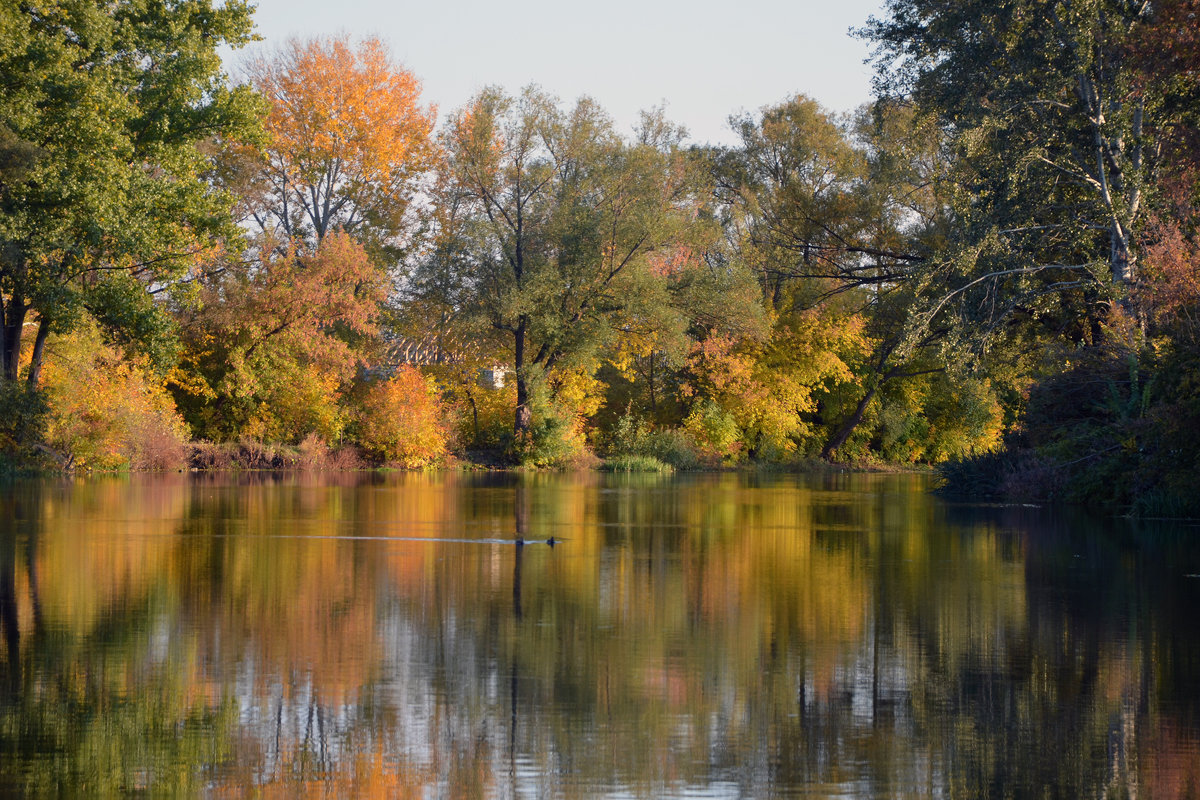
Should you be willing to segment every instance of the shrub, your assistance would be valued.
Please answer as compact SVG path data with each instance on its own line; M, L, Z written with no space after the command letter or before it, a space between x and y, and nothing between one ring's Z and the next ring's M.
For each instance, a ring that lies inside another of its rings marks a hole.
M605 444L606 451L612 454L637 454L643 446L651 427L644 419L627 409L607 436Z
M73 333L53 337L48 345L42 383L49 409L45 434L47 444L78 468L108 470L115 469L160 470L182 468L187 450L188 431L163 385L141 361L126 359L124 355L102 341L97 325L87 321Z
M246 469L263 470L282 469L289 466L282 446L243 436L232 448L232 456L234 464L240 468Z
M510 448L510 456L521 465L533 467L566 466L582 456L586 451L583 435L575 422L552 414L536 417L526 437L519 439L513 439Z
M361 469L362 462L353 446L330 447L318 434L309 434L295 448L295 465L298 469L321 471L348 471Z
M446 455L447 433L444 423L445 412L436 383L411 366L402 366L391 378L371 384L364 390L359 417L358 441L368 453L386 462L393 462L408 468L423 467L437 462Z
M644 420L627 411L617 422L607 439L606 450L610 457L631 456L649 458L677 469L693 469L700 463L695 441L686 431L672 428L655 429Z
M188 455L187 437L184 424L172 406L163 408L160 413L130 415L128 422L128 439L124 449L129 469L137 471L177 471L185 465Z
M343 471L361 469L362 463L356 450L350 446L331 448L313 433L298 445L275 445L244 437L237 442L215 443L201 440L192 443L188 460L191 467L198 470L282 470L287 469Z
M646 441L644 453L676 469L686 470L696 468L700 462L695 441L686 431L668 428L649 432Z
M233 467L233 456L230 447L203 440L199 440L192 443L189 461L191 468L199 470L227 470Z
M698 404L684 421L684 429L696 442L703 456L713 460L735 462L740 459L742 447L741 431L735 418L718 404L711 400L705 400Z

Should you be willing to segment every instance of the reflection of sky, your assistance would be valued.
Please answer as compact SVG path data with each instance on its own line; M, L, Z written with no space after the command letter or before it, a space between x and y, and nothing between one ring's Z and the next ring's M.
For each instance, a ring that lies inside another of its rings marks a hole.
M500 85L513 92L533 82L566 100L589 94L613 115L620 131L629 131L640 110L667 103L668 117L690 129L693 141L729 142L728 115L773 104L796 92L807 94L833 110L846 112L869 99L868 45L847 35L883 6L880 0L802 1L790 0L744 0L739 4L701 0L685 3L660 0L614 0L601 4L567 3L551 0L516 0L504 3L463 0L441 3L383 3L366 0L258 0L256 17L263 49L292 35L307 36L340 31L356 36L378 34L390 43L394 54L423 81L425 100L448 112L486 85Z

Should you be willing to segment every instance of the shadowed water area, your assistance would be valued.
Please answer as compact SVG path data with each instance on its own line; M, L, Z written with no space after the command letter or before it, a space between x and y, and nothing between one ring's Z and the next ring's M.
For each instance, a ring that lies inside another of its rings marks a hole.
M1038 509L955 506L929 495L925 476L704 474L672 476L432 474L173 476L9 484L0 490L0 795L351 797L1094 797L1180 798L1200 796L1200 528L1176 524L1087 519Z

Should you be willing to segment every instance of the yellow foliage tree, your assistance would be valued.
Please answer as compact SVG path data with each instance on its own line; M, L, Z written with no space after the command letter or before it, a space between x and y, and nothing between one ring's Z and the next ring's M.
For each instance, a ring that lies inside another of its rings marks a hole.
M89 319L71 333L50 338L43 374L43 386L50 410L45 439L67 465L85 469L173 469L183 466L189 433L161 380L140 362L128 360L124 355L103 341L97 325Z
M344 396L367 352L364 344L378 333L377 320L386 289L385 278L370 262L364 248L342 232L327 236L313 253L293 248L281 253L279 247L264 247L262 258L246 261L227 259L203 278L198 294L201 304L180 317L184 347L180 364L171 377L179 406L198 435L219 441L248 436L273 441L298 442L313 433L327 442L338 442L349 416L343 405Z
M767 341L759 342L717 335L698 343L690 360L692 376L691 392L708 401L697 405L690 419L693 432L711 429L718 416L736 424L745 452L754 457L770 457L794 452L798 443L812 444L810 440L817 432L811 422L817 409L816 394L824 387L856 382L851 365L869 351L870 345L861 316L837 314L833 308L824 307L783 315L776 323Z

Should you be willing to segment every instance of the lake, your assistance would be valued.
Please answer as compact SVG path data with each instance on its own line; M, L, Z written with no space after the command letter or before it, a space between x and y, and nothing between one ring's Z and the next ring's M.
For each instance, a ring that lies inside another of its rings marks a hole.
M1059 511L950 504L930 494L928 476L844 474L809 476L737 473L654 476L434 472L411 474L178 475L25 482L0 487L0 796L525 797L1184 798L1200 795L1200 528L1182 524L1095 519Z

